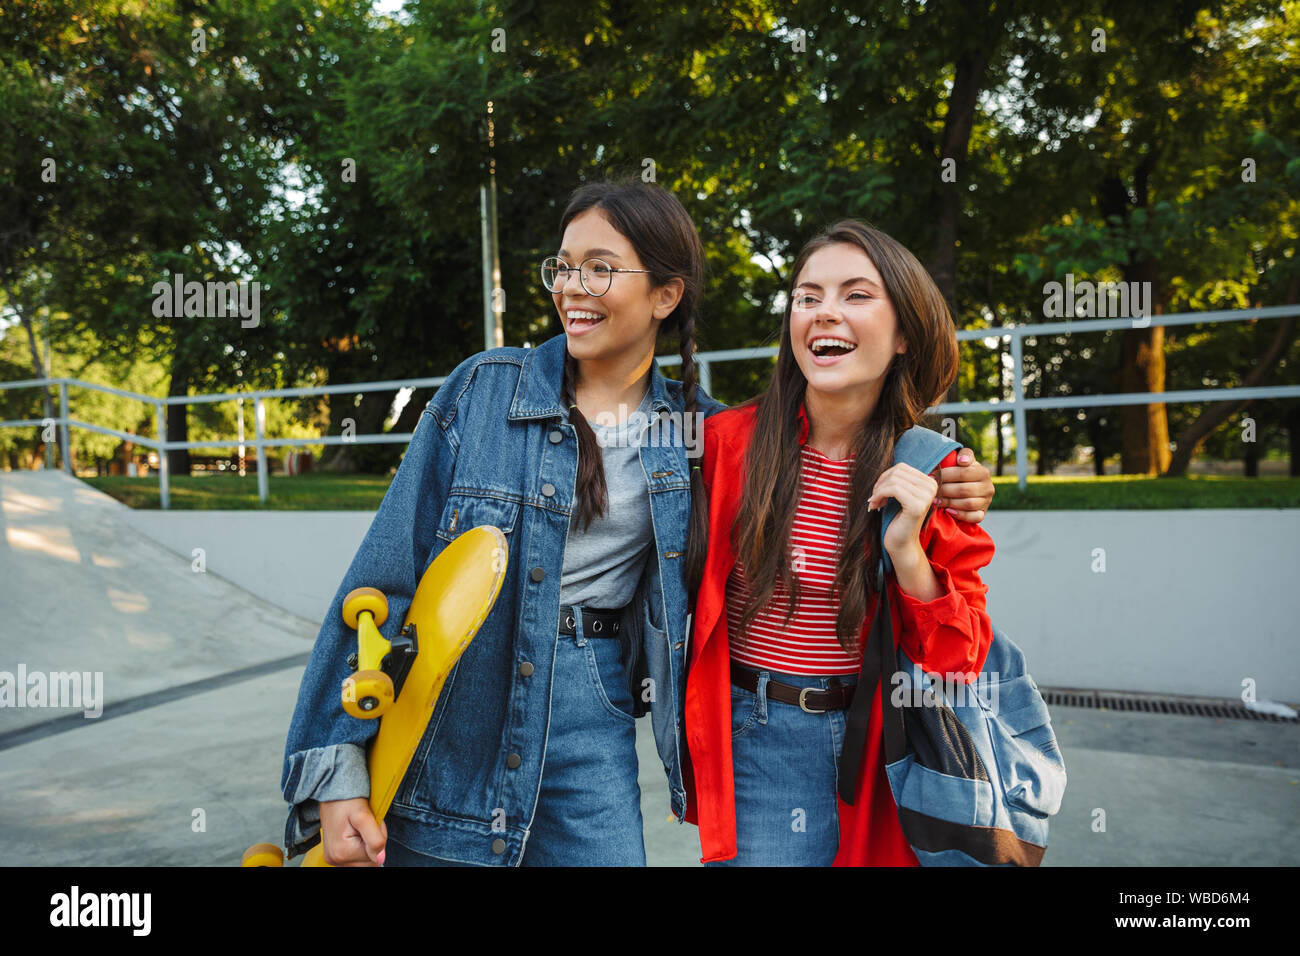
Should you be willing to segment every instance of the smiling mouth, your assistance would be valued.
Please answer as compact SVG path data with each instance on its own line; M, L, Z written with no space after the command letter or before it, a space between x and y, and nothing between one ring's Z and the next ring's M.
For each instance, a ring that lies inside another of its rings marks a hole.
M569 328L576 331L586 330L600 323L606 317L600 314L586 310L567 310L565 314L568 321Z
M809 347L812 354L818 357L831 357L844 355L856 350L857 345L844 340L827 337L820 337L815 339L810 343Z

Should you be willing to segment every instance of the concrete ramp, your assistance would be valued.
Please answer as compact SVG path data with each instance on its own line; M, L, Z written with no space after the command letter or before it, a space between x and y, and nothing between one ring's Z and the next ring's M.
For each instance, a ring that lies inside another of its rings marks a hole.
M107 705L310 651L318 626L251 595L203 568L197 559L187 561L130 527L127 506L58 471L0 472L0 671L31 674L102 674L103 703ZM17 706L0 708L0 734L82 711L80 707L24 706Z
M0 706L0 865L236 865L243 849L253 842L281 840L286 807L278 791L281 756L297 686L319 626L244 591L132 528L127 506L60 472L0 472L0 672L28 677L16 688L21 704L33 704L32 674L46 682L44 706ZM71 674L92 675L85 688L69 686ZM85 716L86 709L103 710L99 718ZM68 701L74 689L83 699Z

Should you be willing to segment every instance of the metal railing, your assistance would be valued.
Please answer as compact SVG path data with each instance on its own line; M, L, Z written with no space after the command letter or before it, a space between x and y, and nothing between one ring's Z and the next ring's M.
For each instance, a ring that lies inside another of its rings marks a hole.
M228 448L246 444L256 448L259 499L265 503L269 493L267 447L409 442L413 434L395 432L312 438L270 438L265 436L265 399L341 393L352 394L371 391L440 386L446 376L340 385L181 396L155 397L71 378L49 378L0 383L0 389L59 385L60 413L59 418L0 421L0 427L47 426L57 424L60 429L63 472L71 474L68 434L69 425L112 436L156 450L159 454L160 505L166 510L169 506L169 472L166 452L171 450L209 448ZM251 441L167 441L165 406L221 402L225 401L250 401L254 402L255 438ZM154 406L157 438L149 438L68 417L68 385L81 387L141 401Z
M0 421L0 427L60 427L63 472L71 474L68 427L80 428L133 442L158 451L161 508L169 508L169 477L166 452L180 449L227 448L250 443L256 450L259 499L265 503L269 493L267 447L409 442L412 434L394 432L312 438L279 438L265 436L266 399L441 386L445 376L350 384L186 396L155 397L70 378L56 377L0 383L0 389L59 386L60 415L56 418ZM1031 337L1124 330L1136 327L1133 318L1095 319L958 331L958 341L1010 338L1012 399L940 404L929 410L936 414L970 412L1012 413L1014 426L1016 470L1019 488L1027 485L1027 431L1025 415L1027 410L1300 397L1300 386L1243 387L1036 398L1024 398L1023 340ZM166 406L227 401L254 402L255 436L252 441L175 442L166 440ZM69 415L68 386L77 386L137 400L154 406L157 439L77 420ZM1300 314L1300 304L1255 309L1144 316L1141 327L1182 325L1274 319ZM702 389L711 392L711 366L733 361L775 358L777 346L700 352L695 355ZM659 366L680 365L680 355L657 356Z
M977 402L942 403L928 410L933 414L972 412L1012 413L1014 422L1017 481L1021 490L1027 486L1027 433L1025 411L1037 409L1120 406L1189 402L1300 397L1300 386L1249 387L1183 390L1158 392L1024 398L1023 339L1041 336L1068 335L1156 326L1169 326L1273 319L1300 314L1300 304L1257 309L1178 313L1143 317L1141 326L1137 326L1133 318L1089 319L1019 326L1007 326L957 331L958 342L1010 337L1012 399ZM776 346L727 350L696 354L701 386L711 393L710 363L776 357L778 350ZM657 358L660 365L680 364L680 355Z

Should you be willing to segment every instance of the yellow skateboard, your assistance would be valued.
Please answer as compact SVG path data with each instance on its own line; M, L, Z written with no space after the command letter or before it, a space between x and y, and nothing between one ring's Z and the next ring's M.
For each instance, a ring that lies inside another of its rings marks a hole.
M508 559L508 546L502 531L488 524L466 531L449 544L423 574L399 635L390 643L377 630L388 617L386 596L374 588L356 588L345 597L341 614L348 626L358 631L358 653L348 659L356 670L342 685L341 704L346 713L364 719L383 718L368 750L371 810L377 822L382 822L426 730L445 679L493 607L503 582ZM259 843L245 851L241 866L283 866L283 852L277 844ZM301 866L330 866L323 858L323 843L319 842L304 854Z

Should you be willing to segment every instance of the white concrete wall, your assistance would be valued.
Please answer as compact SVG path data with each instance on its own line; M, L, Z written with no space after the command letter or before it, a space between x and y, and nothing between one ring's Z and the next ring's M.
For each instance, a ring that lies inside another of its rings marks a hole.
M231 581L254 594L319 625L374 516L374 512L352 511L134 511L126 518L132 526L169 549L192 561L194 548L203 548L207 570Z
M984 522L999 551L983 576L989 586L988 607L995 623L1025 650L1034 677L1041 685L1237 697L1246 678L1254 679L1258 698L1300 702L1300 510L1080 511L996 512ZM374 515L369 512L135 512L128 519L137 528L188 559L195 547L205 548L208 569L310 621L320 621ZM1104 549L1105 571L1094 571L1094 549Z
M1046 685L1240 697L1243 679L1254 679L1258 698L1295 702L1300 693L1300 510L1074 511L996 512L996 503L985 524L999 551L982 577L989 586L988 609L995 623L1025 650L1035 680ZM1105 572L1093 572L1094 549L1104 549Z

